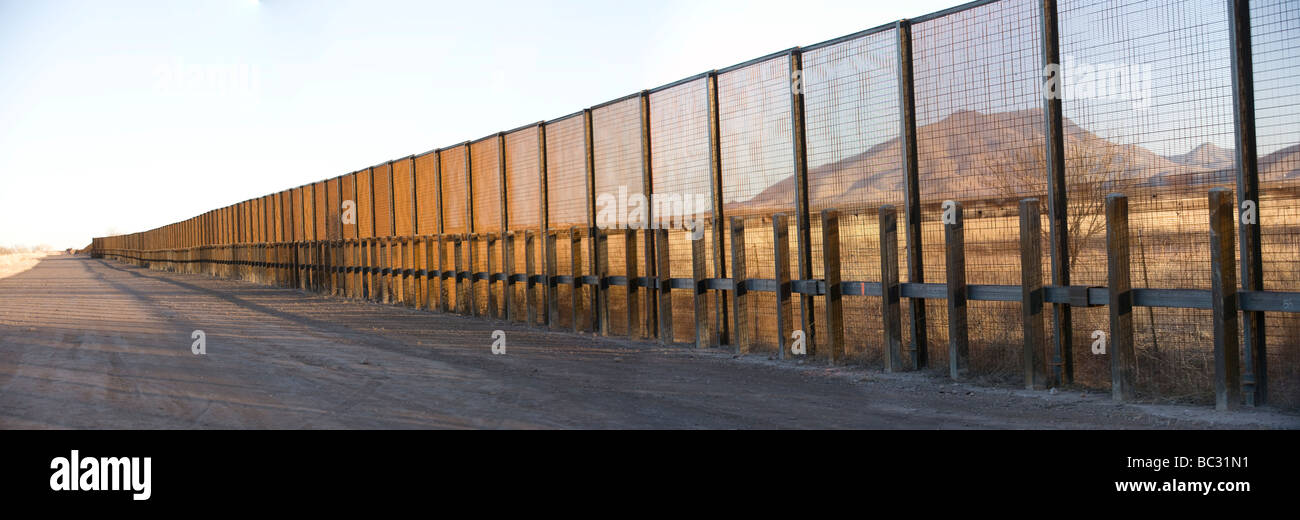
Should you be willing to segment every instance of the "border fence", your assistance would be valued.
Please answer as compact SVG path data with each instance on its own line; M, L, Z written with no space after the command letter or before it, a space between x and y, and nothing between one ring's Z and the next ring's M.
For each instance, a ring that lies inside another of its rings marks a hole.
M150 231L93 239L92 254L156 268L206 274L565 330L675 342L904 370L945 369L952 377L1020 381L1029 389L1071 385L1111 389L1114 398L1214 401L1220 409L1246 405L1300 406L1300 185L1300 4L1287 0L983 0L693 76L570 114L242 202Z

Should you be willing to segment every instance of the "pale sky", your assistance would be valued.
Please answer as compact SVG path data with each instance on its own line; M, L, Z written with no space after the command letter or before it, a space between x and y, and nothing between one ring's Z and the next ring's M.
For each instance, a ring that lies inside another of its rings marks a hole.
M809 44L951 6L956 0L869 1L605 2L457 2L51 1L0 1L0 245L85 246L93 236L140 231L181 220L235 202L544 119L554 118L610 99L793 46Z

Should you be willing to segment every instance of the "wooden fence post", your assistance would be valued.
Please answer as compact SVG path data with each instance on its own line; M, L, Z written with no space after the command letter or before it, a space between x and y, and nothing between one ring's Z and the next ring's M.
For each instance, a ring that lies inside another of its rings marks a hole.
M949 340L949 372L952 379L964 378L969 369L969 350L966 273L965 267L963 209L961 203L956 201L945 201L943 216L946 251L947 297Z
M570 229L570 238L572 289L571 293L572 301L572 325L574 332L582 332L584 329L581 317L583 312L583 287L581 278L583 269L581 241L582 237L581 227L573 225Z
M637 281L639 271L637 264L638 256L637 229L628 229L623 232L624 240L624 257L625 273L627 281L626 290L626 314L627 334L629 338L643 338L643 318L640 308L640 291Z
M731 331L737 354L747 354L750 348L749 335L749 325L748 300L746 282L747 273L745 256L744 219L739 217L731 217L731 252L732 260L731 269L734 288L732 302L735 325Z
M1042 274L1041 223L1039 200L1034 197L1020 201L1019 208L1020 226L1021 310L1023 330L1023 357L1024 381L1026 389L1041 389L1046 387L1047 379L1045 349L1044 297Z
M488 317L495 320L500 318L497 301L493 275L495 271L495 263L497 244L497 234L490 232L485 235L486 245L486 260L485 265L487 273L486 288L487 286L487 313Z
M503 233L502 249L503 253L503 260L502 303L503 307L502 318L505 322L515 321L515 315L518 311L514 309L512 304L517 291L516 283L513 279L515 265L515 258L516 232L510 231Z
M691 246L693 300L694 306L693 316L695 321L695 348L707 348L712 343L710 321L708 315L708 295L704 285L707 277L706 244L703 237L696 238L693 230L689 230L689 239ZM703 222L698 219L694 222L696 226L704 226Z
M773 235L774 271L776 283L776 305L778 358L783 359L792 356L791 347L793 325L792 320L792 290L790 277L789 246L789 232L786 214L777 213L772 216Z
M1130 281L1130 266L1128 212L1127 198L1123 194L1113 193L1106 198L1106 206L1110 331L1110 349L1112 398L1117 401L1126 401L1135 398L1136 362L1133 336L1132 313L1133 302Z
M525 254L525 271L526 279L524 287L525 293L526 322L531 326L537 325L537 321L538 307L536 303L536 289L533 278L536 273L535 266L535 233L531 230L524 230Z
M657 253L656 264L658 280L658 331L661 344L670 344L674 342L672 303L670 282L671 278L671 261L668 234L668 229L658 228L655 232L655 245Z
M544 317L545 324L552 329L559 327L558 287L556 278L558 269L557 249L558 231L548 229L545 233L546 246L545 251L546 255L544 289L546 302Z
M597 278L598 282L596 287L593 314L597 332L601 336L608 336L609 330L609 286L606 280L609 274L608 257L608 230L592 227L590 233L595 253L593 260L593 273Z
M826 326L828 334L828 353L817 352L818 357L823 357L833 365L842 362L845 356L845 344L842 303L841 278L838 211L833 209L824 209L821 214L823 272L825 283Z
M891 205L882 205L878 211L878 222L880 230L880 251L882 280L881 284L883 325L883 352L885 371L896 372L904 370L906 365L903 358L901 326L901 293L897 239L898 229L896 208Z
M1212 284L1211 292L1213 315L1216 410L1229 410L1237 408L1241 400L1241 379L1238 337L1238 314L1234 232L1237 215L1232 191L1224 188L1214 188L1209 193Z

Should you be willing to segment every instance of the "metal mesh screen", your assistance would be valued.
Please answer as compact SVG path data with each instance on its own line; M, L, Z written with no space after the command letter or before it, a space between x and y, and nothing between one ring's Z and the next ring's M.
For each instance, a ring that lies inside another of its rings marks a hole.
M940 208L945 199L963 202L967 277L969 284L1019 284L1017 200L1046 195L1044 119L1042 115L1040 18L1037 3L1029 0L1007 0L970 9L918 24L913 29L913 49L923 253L926 282L946 281L944 235ZM1018 303L972 302L969 307L971 369L987 375L1011 378L1021 373L1019 360L1022 342ZM935 326L927 328L931 366L947 366L947 327ZM946 324L946 306L933 304L927 310L933 324Z
M1300 284L1300 265L1294 259L1300 248L1300 107L1296 102L1300 78L1300 4L1287 0L1254 0L1251 4L1251 19L1260 193L1259 203L1264 290L1296 291ZM1270 402L1290 408L1300 405L1300 315L1293 313L1268 313L1265 320Z
M356 238L359 226L356 219L358 211L356 205L357 192L356 187L357 178L358 174L354 173L342 176L341 187L340 207L344 201L351 201L353 205L353 218L350 224L342 224L342 236L345 238Z
M374 224L376 236L381 237L391 236L393 232L392 178L392 169L390 164L386 163L373 168L373 191L372 196L374 203Z
M547 163L548 219L550 229L562 231L556 242L557 274L573 275L571 267L571 253L568 230L572 225L585 229L588 223L586 174L585 167L585 139L584 120L581 115L547 123L546 130ZM557 288L559 305L560 324L567 327L573 324L572 288L562 285ZM585 239L580 251L583 270L590 268ZM583 310L589 309L591 305L583 304Z
M415 161L416 185L416 203L418 216L417 220L418 234L425 235L433 235L438 233L438 205L437 166L438 154L432 152L417 157Z
M746 256L756 260L749 262L749 278L774 278L773 263L764 259L773 259L772 227L768 217L776 212L789 214L791 271L797 275L795 217L795 192L792 154L791 114L791 79L788 56L781 56L717 75L717 80L723 203L725 217L746 217ZM775 311L776 301L774 293L751 293L749 305L752 323L748 325L753 349L757 351L775 350ZM684 253L689 262L689 248ZM800 296L795 295L796 306ZM675 299L674 308L680 307Z
M471 175L473 203L473 231L480 233L494 233L501 231L501 206L500 202L501 190L498 138L492 137L471 144Z
M1185 0L1101 4L1079 0L1065 0L1060 5L1063 98L1071 237L1071 282L1077 284L1105 284L1104 194L1117 191L1128 195L1134 287L1210 288L1206 191L1219 186L1235 188L1231 153L1233 134L1231 105L1228 15L1225 2L1214 0ZM1141 308L1133 310L1140 388L1170 395L1207 399L1212 391L1212 331L1209 310ZM1076 379L1086 384L1103 385L1109 381L1109 359L1075 348ZM1074 344L1087 346L1091 330L1107 330L1105 309L1074 313Z
M408 157L392 162L392 180L393 206L395 227L393 234L399 236L409 236L413 234L414 218L412 166L412 162Z
M542 272L542 263L540 230L541 214L538 127L532 126L505 135L506 182L508 222L510 230L516 231L514 246L514 264L510 269L515 273L526 273L527 254L524 231L529 230L534 233L534 273ZM511 308L517 312L517 317L526 316L525 285L516 283ZM535 288L533 305L537 308L543 308L543 292L540 287Z
M494 136L489 138L475 142L470 145L471 162L471 183L473 231L479 234L498 234L501 230L501 177L498 139ZM485 282L474 284L477 294L476 303L480 308L480 313L486 313L488 309L488 291L492 290L498 295L496 301L500 306L500 284L491 284ZM482 236L475 246L475 264L473 268L474 272L488 272L488 242L486 236ZM493 253L492 265L499 270L501 261L500 241Z
M620 230L632 227L627 220L632 209L628 201L644 195L641 155L641 98L634 97L592 110L592 117L594 176L594 188L596 196L597 226L607 229L604 251L609 276L627 276L625 236ZM610 331L618 335L627 335L627 287L611 286L608 290L609 299L608 303ZM637 273L646 272L642 262L637 261Z
M889 30L802 52L810 213L813 220L812 242L814 277L824 277L819 213L825 209L838 209L842 281L880 281L878 208L888 203L903 209L905 177L901 168L900 121L897 32ZM850 357L870 364L883 364L880 298L844 298L846 344ZM899 258L906 258L904 239L899 241ZM819 300L818 313L824 312L824 301Z
M322 240L327 238L327 231L326 226L329 213L329 209L326 204L325 189L325 184L322 180L312 185L314 205L314 229L312 237L316 240Z
M342 239L341 199L340 198L341 180L337 178L326 180L325 187L325 203L323 212L325 223L324 228L327 239Z
M468 200L466 172L467 148L465 145L441 151L441 171L443 215L443 232L449 234L468 233L467 212L467 206Z
M357 183L357 214L358 232L360 238L368 238L376 236L374 232L374 221L372 196L373 188L373 173L371 169L366 169L356 173Z
M651 93L649 101L652 185L652 194L668 204L659 205L656 226L669 228L669 244L670 272L673 277L688 277L692 276L691 243L681 225L685 210L685 199L711 201L712 184L709 163L709 141L708 88L707 79L699 79ZM673 296L674 341L691 341L694 336L694 315L693 298L688 291L674 291ZM703 216L712 217L711 202L705 207L700 209Z

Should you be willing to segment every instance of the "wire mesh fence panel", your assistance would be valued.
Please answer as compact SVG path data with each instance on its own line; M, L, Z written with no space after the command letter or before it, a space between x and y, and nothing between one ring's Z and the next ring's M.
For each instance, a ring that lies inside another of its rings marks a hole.
M502 229L501 186L499 146L497 136L492 136L470 144L471 162L471 191L473 202L473 232L483 235L476 247L474 272L487 272L489 252L487 234L499 234ZM497 303L499 313L501 302L501 285L484 281L475 284L476 302L482 315L488 313L488 291L494 292L493 301ZM498 270L501 266L501 242L493 248L492 266Z
M1044 119L1042 115L1040 17L1038 3L1028 0L1008 0L967 9L914 25L913 46L921 222L925 282L943 283L946 279L942 203L947 200L961 201L964 211L966 277L969 284L1019 284L1017 203L1020 198L1046 196ZM1023 347L1017 305L995 302L974 302L969 305L971 368L978 373L1012 379L1021 372L1017 358ZM947 307L942 304L928 307L928 349L931 367L945 367L948 363Z
M628 276L623 229L642 228L649 222L645 198L641 157L641 100L639 95L591 110L596 212L596 226L608 232L603 249L604 261L609 276ZM627 287L614 286L607 289L610 332L617 335L627 335ZM635 272L644 272L643 261L637 261Z
M556 247L556 275L582 275L571 270L572 262L569 229L575 226L585 230L588 225L587 183L585 161L585 138L584 119L580 114L555 121L548 122L546 126L548 223L550 229L561 232L555 243ZM574 322L571 287L561 285L557 287L560 326L572 327ZM586 245L584 241L579 249L579 260L585 271L590 265ZM584 302L583 310L589 309L590 305Z
M372 168L373 176L373 188L372 197L374 204L374 219L375 237L385 237L393 235L392 174L392 164L387 163Z
M746 217L746 246L748 259L773 259L771 222L762 225L773 213L789 214L792 272L797 273L794 214L796 210L791 127L791 79L788 55L782 56L717 74L717 85L723 212L728 217ZM776 350L775 297L763 292L750 303L751 324L743 325L752 329L750 336L753 350ZM757 260L751 263L750 278L773 278L771 261ZM760 225L752 226L751 218L759 219Z
M357 214L358 238L370 238L375 236L375 221L373 211L374 204L372 199L373 187L373 173L371 169L360 170L356 175L357 189Z
M542 236L540 232L541 214L539 151L538 143L539 131L535 125L505 135L506 184L507 216L509 229L516 232L513 255L514 265L510 269L515 273L526 273L528 259L524 231L533 231L533 273L542 273ZM516 283L511 308L517 318L522 319L527 318L526 283ZM539 285L534 290L534 301L530 303L537 309L544 308L544 292ZM540 322L543 313L537 312L536 319Z
M392 204L394 213L393 220L394 224L393 235L398 236L412 236L414 224L413 181L412 161L408 157L392 162Z
M896 31L889 30L802 52L808 173L809 203L813 226L812 234L814 278L823 278L820 211L827 209L839 209L840 267L843 281L880 281L878 207L887 204L904 207L904 177L901 167L900 113L898 90L898 37ZM875 365L882 364L882 306L880 298L850 297L844 299L845 335L849 358ZM904 241L899 241L899 258L906 258ZM818 301L818 313L824 315L824 301ZM819 334L818 341L825 341L826 334Z
M439 216L437 176L438 160L438 153L431 152L416 157L415 162L416 189L417 229L419 235L433 235L438 233Z
M1287 0L1254 0L1250 7L1257 133L1257 150L1260 190L1258 205L1265 290L1290 291L1300 290L1300 264L1295 260L1300 248L1300 106L1296 102L1300 97L1300 42L1300 4ZM1291 408L1300 407L1300 317L1293 313L1267 313L1265 321L1269 398L1271 403Z
M652 205L653 227L669 229L670 274L679 278L692 276L691 243L673 236L685 233L686 217L706 217L712 215L712 185L709 161L709 103L707 78L702 78L650 93L649 97L652 186ZM693 300L688 290L673 291L674 341L691 341L693 337ZM692 207L686 208L688 200ZM705 207L698 207L702 201Z
M467 219L468 203L468 188L466 175L467 146L458 146L441 151L441 190L443 233L452 234L460 234L469 232Z
M312 239L317 240L323 240L328 238L326 229L328 212L325 195L326 191L324 181L318 181L312 185L312 195L314 202L313 210L314 220Z
M440 154L441 190L443 233L448 236L443 249L443 268L450 271L458 267L463 271L471 270L466 263L468 259L468 244L462 243L460 260L456 258L456 249L451 235L462 235L468 233L467 213L468 209L468 182L465 162L469 160L467 146L463 145L444 150ZM458 281L453 278L448 278L444 294L450 303L448 307L458 312L464 310L461 305L464 298L458 298L457 294L468 281Z
M357 201L357 193L356 186L358 173L352 173L343 176L341 182L340 207L347 204L351 211L351 219L341 219L341 233L344 238L358 238Z
M1230 42L1226 4L1217 0L1172 0L1159 2L1107 3L1067 0L1060 3L1062 75L1071 251L1071 283L1104 285L1106 262L1104 239L1104 196L1110 192L1124 193L1129 199L1133 287L1210 288L1207 193L1212 187L1234 187ZM1212 393L1212 331L1209 310L1144 308L1134 310L1139 390L1208 401ZM1108 358L1093 355L1088 348L1075 348L1076 379L1083 383L1100 386L1109 382ZM1104 309L1075 313L1073 343L1088 346L1090 332L1107 328Z
M326 181L324 190L325 196L325 202L323 214L325 223L324 227L326 238L333 240L343 238L343 230L341 214L341 201L340 197L341 181L340 177Z

